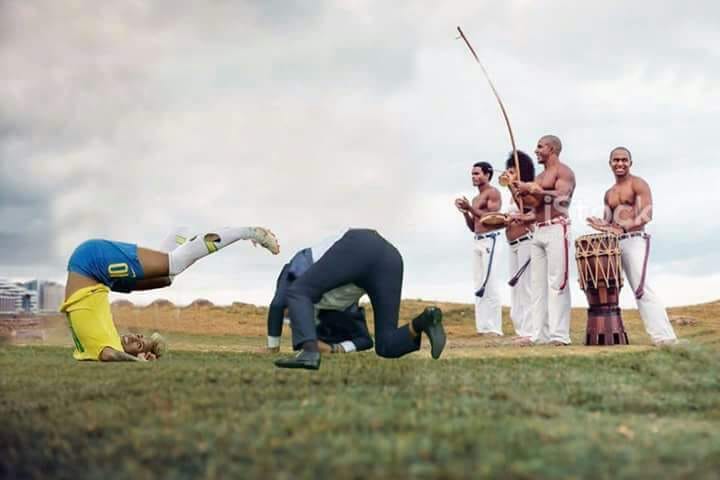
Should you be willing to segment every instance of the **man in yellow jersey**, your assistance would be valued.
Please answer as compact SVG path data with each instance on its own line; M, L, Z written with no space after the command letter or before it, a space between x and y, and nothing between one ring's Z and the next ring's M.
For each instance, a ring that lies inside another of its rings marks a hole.
M112 319L108 295L111 290L126 293L137 290L146 290L170 286L173 278L198 260L239 240L249 240L254 244L259 244L274 254L279 253L279 245L275 236L270 230L260 227L240 227L236 228L224 228L194 236L167 253L139 247L134 244L96 239L86 241L76 248L69 260L65 300L60 310L67 315L75 347L73 357L78 360L121 361L140 361L154 359L161 355L166 347L164 340L157 333L148 338L141 335L118 335Z

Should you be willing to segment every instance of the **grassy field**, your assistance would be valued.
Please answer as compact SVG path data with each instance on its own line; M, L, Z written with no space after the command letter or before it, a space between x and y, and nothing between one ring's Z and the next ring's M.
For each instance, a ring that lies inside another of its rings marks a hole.
M696 322L676 328L688 343L671 349L648 348L632 311L625 319L638 345L617 348L559 347L512 348L503 340L481 340L471 336L472 326L464 315L447 308L449 329L454 331L447 357L433 362L425 350L396 361L379 359L373 353L325 356L320 372L276 370L272 365L274 356L246 353L262 344L259 335L199 335L195 332L169 331L175 349L162 361L145 364L104 364L72 361L66 344L51 336L45 345L0 346L0 478L374 478L710 478L720 476L720 304L709 304L673 312L694 317Z

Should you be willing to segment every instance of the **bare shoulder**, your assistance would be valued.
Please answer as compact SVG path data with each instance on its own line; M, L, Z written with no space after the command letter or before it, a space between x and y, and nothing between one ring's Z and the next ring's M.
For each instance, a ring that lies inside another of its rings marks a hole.
M648 190L650 189L649 184L642 178L638 176L632 175L632 183L633 189L637 191Z
M574 180L575 176L574 172L568 165L564 163L560 163L558 172L563 178Z
M488 190L488 197L493 198L498 198L501 196L500 192L496 187L492 186L490 186L490 187Z

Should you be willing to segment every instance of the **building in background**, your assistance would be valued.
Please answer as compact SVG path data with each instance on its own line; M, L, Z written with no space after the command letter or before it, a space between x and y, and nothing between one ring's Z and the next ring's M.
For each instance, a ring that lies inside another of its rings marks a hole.
M27 288L21 283L14 283L4 279L0 279L0 313L33 313L38 311L38 292Z
M64 285L54 282L35 279L22 284L22 286L31 291L36 292L37 298L37 310L44 313L53 312L57 312L64 299Z
M65 286L56 282L44 281L40 283L38 290L38 307L41 312L52 313L57 313L63 301L65 293Z
M39 280L34 280L26 282L12 282L6 279L0 279L0 314L31 313L56 313L64 299L64 285L54 282Z

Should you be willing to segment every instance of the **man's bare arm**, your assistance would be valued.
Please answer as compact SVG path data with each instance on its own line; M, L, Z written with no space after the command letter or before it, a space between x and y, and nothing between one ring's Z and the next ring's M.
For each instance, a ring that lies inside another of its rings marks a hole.
M463 213L466 224L468 228L471 232L475 232L474 223L474 219L472 215L468 211L464 211Z
M630 225L623 226L627 229L630 229L639 227L643 227L652 220L653 207L651 190L647 182L640 178L635 177L633 183L633 188L636 194L635 205L635 216Z
M541 195L555 199L560 199L567 200L572 196L575 186L575 182L574 175L570 172L561 172L558 176L553 190L542 190L536 193Z
M105 347L101 352L99 359L104 362L123 361L133 361L138 362L146 361L145 359L139 358L132 355L126 354L128 353L118 351L110 347Z
M539 184L539 180L535 182L519 182L515 185L519 192L524 193L529 193L533 195L551 197L552 199L559 198L570 198L574 192L575 184L575 177L573 172L568 167L559 171L555 180L554 188L549 190L544 188Z
M609 203L609 199L610 189L605 193L603 202L604 202L603 216L603 220L609 224L612 223L613 217L613 211Z
M474 232L474 219L472 215L468 210L471 205L469 201L464 197L462 197L455 200L455 205L458 210L462 214L467 226L471 232Z
M495 212L499 212L502 206L502 198L498 190L492 190L488 197L487 204L487 213Z

